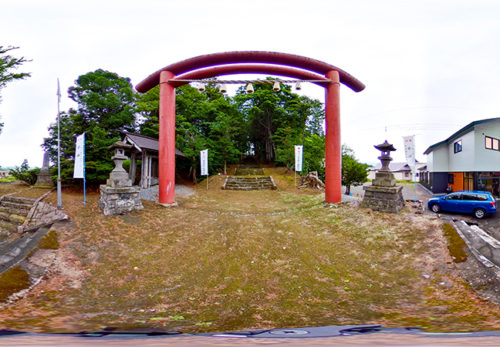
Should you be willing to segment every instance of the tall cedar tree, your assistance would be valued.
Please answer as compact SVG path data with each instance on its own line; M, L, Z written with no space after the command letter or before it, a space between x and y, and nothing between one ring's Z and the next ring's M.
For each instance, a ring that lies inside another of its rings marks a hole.
M24 63L28 61L24 57L18 58L13 57L7 53L12 50L20 48L11 46L5 47L0 45L0 91L10 82L15 80L24 79L30 77L31 73L19 72L13 72ZM5 124L0 122L0 135ZM1 101L1 93L0 95L0 103Z
M68 89L70 99L77 103L77 109L71 109L66 113L62 113L60 117L61 135L61 169L63 181L71 181L73 172L75 141L77 135L85 133L85 154L86 176L88 184L97 184L105 181L114 166L111 159L112 153L108 148L112 143L122 138L121 131L135 131L135 116L136 110L134 93L129 78L121 77L114 73L99 69L81 76L75 81L75 85ZM57 151L57 122L49 127L49 137L45 139L42 147L49 151L52 161L56 161Z

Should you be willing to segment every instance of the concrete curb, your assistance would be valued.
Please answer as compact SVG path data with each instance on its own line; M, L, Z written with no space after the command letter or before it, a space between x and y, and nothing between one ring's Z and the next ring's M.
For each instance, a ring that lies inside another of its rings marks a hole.
M42 227L32 233L24 233L23 236L4 246L0 250L0 274L6 271L15 266L23 261L26 257L38 244L40 240L43 236L47 234L50 229L51 225Z
M500 281L500 242L492 237L476 225L469 226L465 221L462 220L457 222L449 221L449 222L457 231L457 232L467 245L476 258L483 266L492 271Z

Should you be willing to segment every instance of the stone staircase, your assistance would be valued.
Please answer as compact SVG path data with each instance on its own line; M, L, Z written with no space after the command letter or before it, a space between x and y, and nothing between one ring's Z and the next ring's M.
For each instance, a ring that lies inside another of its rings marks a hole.
M19 226L23 225L28 215L36 200L34 199L8 196L4 196L0 201L0 243L4 241L12 234L17 232Z
M237 176L227 176L222 189L229 190L273 190L278 189L271 176L251 177Z

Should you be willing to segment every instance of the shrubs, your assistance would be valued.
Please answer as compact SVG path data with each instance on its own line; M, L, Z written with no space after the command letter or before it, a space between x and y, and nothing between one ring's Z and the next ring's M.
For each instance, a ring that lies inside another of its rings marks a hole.
M27 183L30 185L34 185L37 180L37 176L41 170L38 168L29 169L28 161L25 159L21 165L20 167L15 167L14 169L10 170L10 174L16 179Z

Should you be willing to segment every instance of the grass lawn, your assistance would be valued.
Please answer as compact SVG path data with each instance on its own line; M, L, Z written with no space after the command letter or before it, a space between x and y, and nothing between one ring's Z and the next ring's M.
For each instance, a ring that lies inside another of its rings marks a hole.
M0 309L0 327L36 331L74 331L98 329L108 326L123 328L159 328L189 332L350 324L378 323L387 326L419 326L428 330L456 331L500 328L500 307L479 298L460 277L449 254L440 221L433 216L417 215L407 211L396 215L374 212L346 204L331 207L323 206L324 194L309 190L296 190L293 186L293 173L286 174L282 168L267 168L266 172L273 175L279 191L222 191L223 176L211 176L208 190L204 181L195 186L196 195L178 199L179 207L167 208L145 201L143 210L120 216L104 216L97 206L98 193L87 193L87 205L83 208L81 192L64 191L63 204L72 220L58 230L59 248L52 272L24 298ZM55 203L55 191L47 198Z

